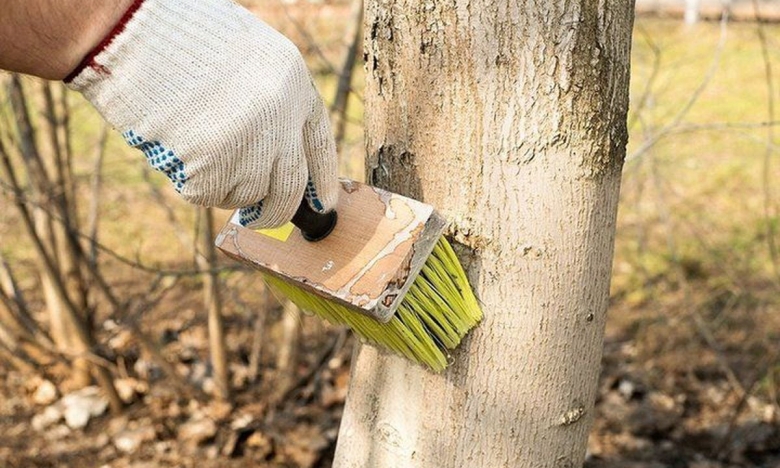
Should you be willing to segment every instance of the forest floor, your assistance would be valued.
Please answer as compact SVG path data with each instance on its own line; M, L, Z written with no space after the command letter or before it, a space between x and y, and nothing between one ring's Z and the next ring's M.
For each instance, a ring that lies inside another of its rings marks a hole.
M638 18L633 51L629 154L624 174L603 365L586 468L695 468L780 467L780 290L772 243L778 226L776 189L761 181L780 180L780 167L766 150L772 136L761 122L777 120L766 103L779 57L772 51L766 64L757 25L704 23L686 29L676 20ZM283 372L279 366L280 349L289 345L281 308L251 274L238 272L224 275L226 329L233 385L233 403L214 401L205 317L199 280L184 279L139 321L177 373L177 380L166 375L134 337L98 308L98 338L109 355L122 356L115 371L128 410L114 418L91 392L75 391L69 369L54 362L40 377L0 364L0 468L55 467L330 467L349 377L350 358L356 342L350 334L303 315L298 321L294 365ZM116 141L110 145L119 154L106 175L104 243L134 260L176 268L192 255L176 244L171 227L160 227L164 215L150 205L136 161ZM304 49L327 97L334 87L323 58L336 65L345 40L332 26L349 13L346 6L322 4L299 8L288 6L265 15ZM126 296L141 295L153 278L105 255L101 261L111 283ZM342 172L361 177L361 100L355 99L350 110L352 122ZM29 254L20 246L14 255L28 300L44 322L43 302ZM780 28L767 26L762 39L770 51L780 50ZM14 218L0 211L0 233L7 239L14 234ZM258 368L249 361L259 343ZM310 34L318 38L318 48L305 38Z

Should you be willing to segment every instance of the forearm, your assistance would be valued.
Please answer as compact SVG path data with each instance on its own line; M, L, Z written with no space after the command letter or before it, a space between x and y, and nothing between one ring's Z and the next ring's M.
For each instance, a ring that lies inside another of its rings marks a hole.
M85 55L103 39L132 4L133 0L4 0L0 22L0 69L24 73L50 79L62 79L76 67Z

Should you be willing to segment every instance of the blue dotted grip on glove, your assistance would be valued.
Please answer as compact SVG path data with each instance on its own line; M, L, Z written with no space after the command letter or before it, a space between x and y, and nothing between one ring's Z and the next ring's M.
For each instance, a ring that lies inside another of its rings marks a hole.
M184 184L188 179L184 167L184 162L176 156L172 150L167 149L158 141L148 141L141 136L136 134L132 129L122 134L127 144L141 150L145 155L149 164L156 170L164 173L172 182L176 191L180 193L183 190Z
M307 200L310 204L314 210L321 213L324 212L324 207L322 203L317 194L316 188L311 178L309 178L306 188L305 192L305 196Z
M254 205L248 207L244 207L239 210L239 223L245 227L259 220L262 212L263 202L262 200ZM319 213L324 213L324 206L317 194L316 188L310 177L309 179L304 194L305 198L309 203L313 210Z
M262 200L254 205L246 207L239 209L239 223L245 227L253 223L259 219L261 215L262 211L263 202Z
M149 141L137 134L131 129L122 134L127 144L142 151L148 162L154 169L163 173L171 180L176 191L181 193L188 178L186 174L183 161L175 156L174 151L166 148L158 141ZM262 213L263 202L262 200L251 206L244 207L239 210L239 221L242 226L247 226L259 220ZM304 194L306 200L315 212L324 213L324 206L319 197L313 181L309 178Z

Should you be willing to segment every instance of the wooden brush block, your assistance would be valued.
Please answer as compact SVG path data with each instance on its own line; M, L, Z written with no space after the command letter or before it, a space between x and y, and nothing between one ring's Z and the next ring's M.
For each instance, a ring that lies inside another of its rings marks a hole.
M279 229L256 231L239 226L236 213L217 236L216 246L229 256L328 299L334 300L383 322L389 321L405 294L427 259L446 226L444 220L431 206L406 197L353 181L343 180L337 208L338 222L332 233L326 238L318 242L305 241L298 229L290 224Z

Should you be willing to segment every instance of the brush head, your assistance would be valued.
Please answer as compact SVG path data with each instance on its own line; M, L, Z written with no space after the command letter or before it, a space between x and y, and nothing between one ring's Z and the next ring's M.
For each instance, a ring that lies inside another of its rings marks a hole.
M300 307L334 324L347 325L362 339L438 371L445 370L450 360L450 352L482 318L482 313L456 255L442 233L445 226L444 220L430 206L405 197L351 181L344 181L337 206L338 220L329 236L310 243L292 223L277 229L255 231L241 227L236 216L223 228L216 241L217 246L228 255L261 270L266 281L273 289ZM315 223L297 222L305 228Z
M347 325L365 342L371 343L428 367L437 372L443 371L451 361L450 351L457 347L463 338L482 319L482 312L466 278L465 273L446 238L441 236L421 272L415 279L393 317L387 323L382 323L368 316L300 288L270 275L265 275L265 280L273 289L305 311L309 311L333 324Z
M242 227L235 215L221 231L216 240L216 246L227 255L250 265L273 277L384 323L391 319L422 269L445 228L445 221L431 206L409 198L356 182L343 180L337 206L338 222L329 236L314 243L306 240L299 230L291 225L269 230L253 230Z

